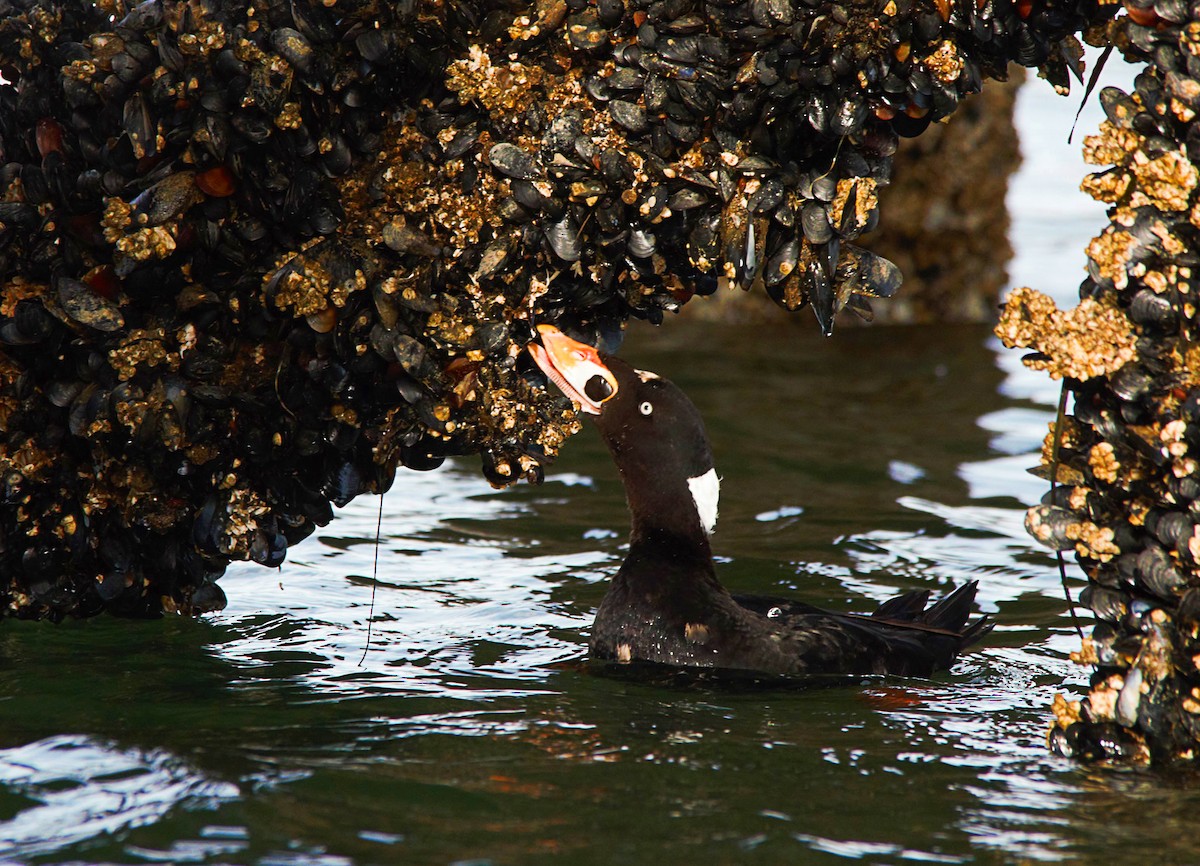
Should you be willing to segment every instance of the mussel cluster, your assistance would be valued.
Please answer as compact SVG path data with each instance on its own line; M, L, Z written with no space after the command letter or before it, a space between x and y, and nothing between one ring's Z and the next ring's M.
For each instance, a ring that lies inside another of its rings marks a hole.
M69 1L0 0L0 600L6 613L27 617L208 611L224 604L215 580L233 558L278 566L291 544L331 518L331 506L390 485L397 464L425 470L452 454L482 453L484 474L497 485L537 475L578 422L520 354L535 321L548 321L598 345L614 347L629 315L656 321L695 294L759 285L790 310L810 303L827 333L838 309L897 289L897 269L851 242L877 222L876 189L887 180L897 135L914 135L1016 59L1062 85L1079 60L1074 34L1112 16L1094 0L888 0L882 3L775 0L407 0Z
M1027 528L1051 548L1074 552L1089 581L1079 600L1098 620L1074 660L1093 669L1088 695L1081 702L1058 697L1049 742L1059 753L1093 759L1174 760L1195 758L1200 739L1200 424L1200 198L1200 9L1181 2L1137 2L1110 27L1110 36L1131 61L1144 65L1130 94L1109 87L1099 95L1107 116L1098 133L1085 140L1085 159L1102 169L1084 180L1083 189L1110 206L1110 222L1088 248L1088 278L1082 283L1080 306L1065 314L1035 292L1020 289L1009 303L998 331L1008 344L1036 349L1026 362L1063 378L1075 405L1046 439L1041 470L1054 481L1042 504L1028 512Z

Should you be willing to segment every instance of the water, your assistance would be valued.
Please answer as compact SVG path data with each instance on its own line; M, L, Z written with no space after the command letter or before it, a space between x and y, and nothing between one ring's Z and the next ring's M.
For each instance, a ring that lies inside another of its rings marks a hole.
M1041 496L1043 483L1024 473L1050 419L1058 390L998 348L985 327L846 330L826 341L812 327L724 328L687 321L630 335L626 355L687 388L708 420L724 491L715 545L724 581L742 592L786 592L832 608L861 609L898 591L927 587L940 593L970 578L980 579L980 606L999 622L984 646L935 681L877 681L863 687L771 692L666 687L598 677L581 668L590 618L622 553L626 514L615 472L593 432L574 441L541 487L492 492L467 460L428 474L405 473L385 500L372 642L364 660L378 499L358 500L294 553L280 572L238 567L223 581L231 606L205 621L4 623L0 640L0 861L243 864L454 863L922 863L1104 861L1192 862L1190 823L1199 803L1188 778L1083 767L1051 756L1044 745L1052 696L1083 681L1065 655L1076 645L1055 567L1021 530L1023 507ZM1068 304L1081 276L1082 248L1103 214L1071 191L1082 171L1065 140L1073 107L1036 84L1021 99L1020 124L1039 137L1012 195L1019 254L1012 281L1049 289Z

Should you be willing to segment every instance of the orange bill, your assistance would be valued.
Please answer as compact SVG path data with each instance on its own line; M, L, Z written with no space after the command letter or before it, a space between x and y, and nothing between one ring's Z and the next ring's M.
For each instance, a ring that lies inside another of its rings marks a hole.
M599 415L604 403L617 393L618 385L616 378L603 362L598 351L593 347L570 338L555 327L543 324L537 326L541 342L531 342L527 347L538 366L582 412Z

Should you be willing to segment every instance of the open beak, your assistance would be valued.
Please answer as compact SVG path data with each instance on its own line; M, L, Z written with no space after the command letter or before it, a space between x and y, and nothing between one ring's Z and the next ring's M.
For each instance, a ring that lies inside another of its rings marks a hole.
M530 342L527 347L534 360L551 381L585 413L600 415L603 404L617 393L618 385L615 376L604 364L595 348L572 339L553 326L544 324L537 326L541 342Z

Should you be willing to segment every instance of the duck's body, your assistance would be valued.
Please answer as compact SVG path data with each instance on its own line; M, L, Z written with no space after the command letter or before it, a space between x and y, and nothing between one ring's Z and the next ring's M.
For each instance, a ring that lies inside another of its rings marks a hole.
M983 619L965 627L975 593L975 583L968 583L926 610L930 592L913 592L890 600L869 616L832 613L797 601L771 597L731 595L716 579L707 539L683 539L650 532L631 540L630 550L598 610L591 637L591 654L595 659L620 662L639 660L686 667L712 667L790 675L844 675L889 674L923 676L950 667L958 652L991 628Z
M580 344L548 326L541 326L542 344L530 345L535 360L571 399L594 418L621 474L632 516L629 551L597 613L590 644L593 658L618 662L647 661L682 667L720 668L780 675L842 675L891 674L924 676L949 667L960 651L992 628L985 618L967 624L976 584L969 582L926 610L929 592L912 592L886 602L871 615L836 614L786 599L732 596L715 575L709 539L716 520L719 483L701 416L684 393L670 382Z

